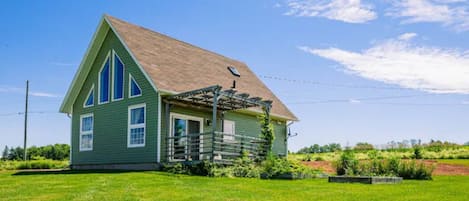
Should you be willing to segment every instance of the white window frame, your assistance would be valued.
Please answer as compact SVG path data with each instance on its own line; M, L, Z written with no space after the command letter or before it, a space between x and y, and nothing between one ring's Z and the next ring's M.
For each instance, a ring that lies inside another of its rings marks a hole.
M89 91L83 104L83 108L86 108L94 106L94 104L95 100L94 102L95 97L94 88L94 84L92 84L91 89ZM93 92L93 104L89 105L86 105L87 101L89 97L92 92Z
M170 133L170 137L174 137L173 129L174 127L174 120L175 118L182 119L187 121L190 120L194 121L198 121L200 122L199 133L203 133L204 120L202 117L198 117L194 116L171 112L170 115L170 130L169 128ZM170 157L169 161L183 161L186 159L174 159L174 157ZM199 148L199 152L203 152L203 144L204 143L200 143ZM203 142L203 134L202 136L201 134L199 138L201 142ZM199 157L200 160L203 160L203 154L200 154ZM174 143L174 138L173 140L168 140L170 141L166 143ZM188 129L188 124L186 124L186 133ZM175 150L167 150L171 152Z
M225 127L227 123L232 124L232 129L233 133L226 133L228 134L232 134L229 136L223 135L223 140L226 141L233 141L235 140L235 136L230 136L232 135L236 135L236 122L231 120L228 120L224 119L223 122L223 132L225 135Z
M141 147L145 147L146 141L146 115L146 103L141 103L143 104L132 105L128 107L128 123L127 128L128 126L127 132L128 130L127 141L127 147L130 148ZM131 129L137 128L141 128L143 127L144 129L143 144L130 144ZM143 107L144 109L144 123L139 124L131 125L131 110L133 109L140 108Z
M125 83L125 65L122 60L114 50L112 50L112 63L111 84L111 99L113 102L116 101L122 100L124 99ZM122 97L118 99L114 99L114 90L115 84L114 86L115 74L115 66L116 68L115 62L116 64L115 57L117 56L119 60L120 60L123 65L123 70L122 72L123 76Z
M128 90L129 98L133 98L137 97L142 96L143 92L141 88L138 83L130 73L129 74L129 83ZM138 95L134 95L132 96L131 92L132 80L134 80L137 86L140 90L140 94Z
M108 100L104 102L101 102L101 73L103 70L106 63L110 57L111 53L111 51L109 51L107 55L102 64L98 74L98 105L109 103L112 97L108 97ZM112 75L112 62L113 61L109 60L110 61L109 66L109 70ZM108 88L108 90L112 90L112 82ZM108 78L111 79L111 77ZM107 94L110 95L110 93Z
M80 115L80 119L79 138L79 150L80 152L85 151L91 151L93 150L94 138L94 117L93 113L90 113L86 114ZM83 134L84 135L89 135L90 133L92 137L91 144L91 148L82 148L82 143L81 143ZM92 127L91 131L82 131L83 121L84 118L89 118L87 117L92 117Z

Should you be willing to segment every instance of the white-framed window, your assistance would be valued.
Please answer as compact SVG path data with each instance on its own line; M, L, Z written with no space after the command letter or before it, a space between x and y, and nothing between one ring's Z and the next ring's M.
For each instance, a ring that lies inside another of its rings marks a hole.
M93 84L89 91L86 99L83 105L84 108L93 106L94 104L94 84Z
M146 105L144 102L143 104L141 104L129 106L128 111L128 147L144 147L145 145L145 132Z
M93 148L93 130L94 118L92 113L88 114L85 114L80 116L80 128L79 145L80 143L79 150L82 151L91 151Z
M111 67L110 54L109 52L99 72L98 81L99 100L98 103L101 104L108 103L110 100L110 77Z
M114 50L113 51L113 62L112 81L113 88L112 93L112 101L115 101L122 100L124 96L124 64L120 58Z
M226 140L235 140L235 136L234 135L236 134L235 129L235 121L227 120L223 120L223 133L228 135L223 135L223 139Z
M136 81L130 73L129 76L129 96L130 98L137 97L142 95L142 91L140 87Z

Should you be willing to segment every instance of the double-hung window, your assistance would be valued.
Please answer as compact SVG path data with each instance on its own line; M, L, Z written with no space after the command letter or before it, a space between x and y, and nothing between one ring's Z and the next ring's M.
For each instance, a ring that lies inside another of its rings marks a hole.
M223 134L224 132L223 139L226 140L235 140L235 122L233 121L227 120L223 120Z
M93 120L94 122L93 114L86 114L80 116L80 137L79 141L80 145L79 147L80 151L89 151L93 149Z
M128 113L128 147L141 147L145 146L145 121L146 105L144 104L141 104L137 105L129 106Z

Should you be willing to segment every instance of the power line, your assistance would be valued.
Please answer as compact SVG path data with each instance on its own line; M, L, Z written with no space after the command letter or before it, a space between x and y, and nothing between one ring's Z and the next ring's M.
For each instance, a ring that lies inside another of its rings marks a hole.
M289 104L312 104L331 103L345 102L358 101L378 100L398 99L407 98L419 97L426 96L433 96L438 94L425 94L423 95L409 95L389 96L369 97L362 98L358 98L340 99L336 99L322 100L312 101L294 102L286 103Z
M28 114L57 114L60 112L48 111L30 111L32 112L28 112ZM6 113L0 114L0 116L10 116L23 115L26 113L22 112L14 112L10 113Z
M369 89L390 90L421 90L436 91L440 91L445 92L443 91L451 92L455 90L462 90L469 91L469 88L465 89L461 89L447 88L448 89L440 88L436 88L420 87L416 89L409 88L395 87L386 87L367 85L345 84L341 84L322 82L310 80L291 79L289 78L275 76L263 75L258 74L259 77L262 78L274 80L282 81L299 84L305 84L312 85L329 87L342 88L363 89Z

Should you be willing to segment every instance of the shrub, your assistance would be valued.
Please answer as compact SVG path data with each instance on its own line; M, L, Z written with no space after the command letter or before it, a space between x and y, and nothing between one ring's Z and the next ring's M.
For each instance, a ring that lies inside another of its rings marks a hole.
M22 161L17 163L16 168L17 169L59 169L68 167L68 163L67 161L63 161L45 160L33 160L31 161Z
M283 175L287 174L291 174L296 176L297 177L307 178L311 178L315 176L316 175L316 171L299 163L299 162L291 160L289 160L286 158L282 158L270 156L262 163L262 167L263 171L262 174L267 178L277 178Z
M248 157L248 153L244 152L242 157L235 160L232 167L229 168L232 170L232 175L236 177L260 178L260 167L259 167Z
M419 146L415 146L414 149L414 153L413 158L416 159L421 159L423 158L422 153L422 148Z
M313 160L313 158L311 154L306 154L304 158L303 157L302 161L308 161L308 162Z
M357 171L358 173L358 161L356 158L354 153L350 150L346 150L341 154L340 158L337 162L336 166L336 170L338 175L352 175L356 174Z
M234 177L233 174L233 170L231 168L221 167L223 168L214 167L216 168L212 168L208 176L217 177Z
M317 156L315 159L315 161L325 161L324 158L320 157L322 156Z
M403 162L399 167L398 176L402 177L405 179L410 179L427 180L431 180L432 178L432 173L434 169L434 167L433 166L429 167L424 164L423 162L417 163L415 163L417 162L413 160L411 161Z

